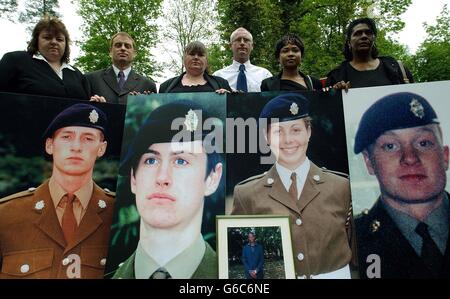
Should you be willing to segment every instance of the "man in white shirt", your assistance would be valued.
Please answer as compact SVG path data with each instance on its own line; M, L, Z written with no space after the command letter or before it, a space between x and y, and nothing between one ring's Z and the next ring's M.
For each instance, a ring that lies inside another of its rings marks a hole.
M233 53L233 62L231 65L224 68L213 73L214 76L218 76L226 79L231 87L235 90L246 92L260 92L260 87L263 80L273 76L267 69L253 65L250 61L250 55L253 48L253 38L250 32L241 26L231 34L230 41L230 46Z

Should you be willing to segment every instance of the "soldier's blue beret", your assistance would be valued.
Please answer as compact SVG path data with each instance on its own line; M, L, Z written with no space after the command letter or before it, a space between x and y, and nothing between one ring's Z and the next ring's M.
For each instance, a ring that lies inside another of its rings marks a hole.
M54 132L63 127L76 126L88 127L98 129L105 133L107 126L107 117L105 113L99 108L89 104L82 103L78 103L68 107L58 114L53 120L44 132L43 137L45 139L52 136Z
M363 115L358 128L355 139L354 151L356 155L361 152L385 132L391 130L408 128L427 125L434 123L439 123L435 112L427 100L421 96L410 92L401 92L384 96L373 104Z
M272 119L276 118L279 122L283 122L303 118L309 116L309 104L308 99L299 93L284 93L286 94L281 94L271 100L266 104L261 112L259 117L267 119L268 123L270 123Z
M121 163L119 170L121 174L128 175L131 168L134 164L148 149L152 144L172 142L176 134L182 135L186 141L202 140L210 131L203 128L203 123L208 117L207 111L199 104L195 102L187 100L178 100L158 107L150 113L145 121L140 127L136 135L129 145L127 152ZM175 119L179 119L183 122L183 126L172 128L172 123Z

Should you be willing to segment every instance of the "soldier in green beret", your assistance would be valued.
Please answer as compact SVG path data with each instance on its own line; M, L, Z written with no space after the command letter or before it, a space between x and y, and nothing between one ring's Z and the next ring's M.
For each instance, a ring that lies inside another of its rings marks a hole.
M133 140L121 164L120 172L130 178L131 191L135 195L137 209L141 217L140 232L140 239L136 250L116 271L113 278L125 278L158 279L177 278L181 279L194 278L218 278L217 257L215 252L203 238L201 231L204 202L205 197L216 192L222 176L222 165L217 152L208 153L202 141L208 135L208 131L203 129L202 119L208 119L206 109L191 101L176 101L161 106L151 112ZM172 121L176 119L182 119L182 129L172 129ZM179 133L190 138L178 141L173 139Z

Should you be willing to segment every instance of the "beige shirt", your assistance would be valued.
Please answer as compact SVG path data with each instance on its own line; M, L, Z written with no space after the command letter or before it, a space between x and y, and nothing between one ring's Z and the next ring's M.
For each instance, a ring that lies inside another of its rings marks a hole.
M165 265L159 265L152 257L148 255L142 247L141 242L137 245L135 260L135 277L138 279L148 279L159 267L164 267L173 279L189 279L194 274L201 262L205 253L206 247L203 237L200 234L199 237L188 247Z
M82 218L86 212L89 202L93 192L93 182L91 179L90 182L86 184L81 188L74 193L76 197L73 203L73 209L76 221L79 226ZM54 204L57 216L60 224L62 223L62 219L67 201L67 197L64 197L67 193L56 181L52 176L49 181L49 189L52 200Z

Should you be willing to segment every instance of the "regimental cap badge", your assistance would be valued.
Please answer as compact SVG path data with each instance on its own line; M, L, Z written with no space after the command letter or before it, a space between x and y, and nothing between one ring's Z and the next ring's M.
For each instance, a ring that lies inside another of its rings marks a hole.
M186 115L185 118L184 125L186 126L186 130L192 132L194 132L197 128L199 120L197 115L191 108Z
M95 109L94 109L90 112L89 117L90 122L94 124L97 123L98 119L99 119L99 115Z
M410 111L417 117L421 119L425 116L424 108L422 104L416 99L412 99L412 100L409 105L410 105Z
M290 107L290 111L292 115L297 115L299 110L299 108L297 104L298 103L293 102Z
M106 208L106 206L107 206L105 201L101 199L98 201L98 206L102 209Z
M36 203L34 208L37 210L42 210L45 206L44 200L41 200L37 202Z

